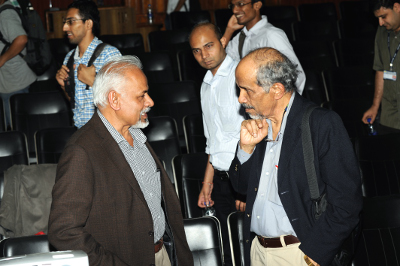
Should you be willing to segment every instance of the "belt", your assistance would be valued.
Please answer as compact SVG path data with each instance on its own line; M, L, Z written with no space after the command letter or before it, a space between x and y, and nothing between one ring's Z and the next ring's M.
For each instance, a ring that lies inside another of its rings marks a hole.
M155 253L157 253L162 249L163 245L163 238L162 238L154 244L154 249Z
M219 180L229 180L229 175L227 171L221 171L214 169L214 177L217 177L221 179Z
M264 247L267 248L278 248L283 247L281 242L280 237L272 238L265 238L261 236L257 236L258 239L260 244ZM284 239L285 244L288 245L298 243L300 243L299 239L296 237L292 235L287 235L283 237Z

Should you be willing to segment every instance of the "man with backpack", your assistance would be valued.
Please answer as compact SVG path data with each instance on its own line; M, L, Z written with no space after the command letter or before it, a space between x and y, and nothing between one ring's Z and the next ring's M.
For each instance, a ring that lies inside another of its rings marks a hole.
M28 92L29 87L36 79L36 75L29 67L24 59L18 54L22 53L24 55L26 51L25 47L28 40L27 34L23 27L18 13L11 9L5 9L0 14L0 31L6 41L11 43L7 50L6 44L0 41L0 95L3 101L6 118L6 122L7 126L10 125L10 116L9 99L13 94ZM0 0L0 8L7 5L13 6L9 0Z
M122 56L116 47L103 44L97 37L100 30L100 18L97 6L93 1L85 0L77 0L70 4L64 21L63 31L67 33L67 36L71 44L77 44L76 48L68 53L61 68L57 71L56 78L61 87L66 93L67 98L71 101L71 105L73 109L74 117L73 117L75 126L79 128L83 126L93 115L95 108L93 101L93 96L92 87L96 74L105 63L114 56Z

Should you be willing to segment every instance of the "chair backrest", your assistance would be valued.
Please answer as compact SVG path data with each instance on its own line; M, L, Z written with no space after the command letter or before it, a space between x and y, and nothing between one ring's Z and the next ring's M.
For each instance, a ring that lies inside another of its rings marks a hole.
M335 21L337 20L337 16L335 4L333 2L330 2L326 3L321 3L303 4L299 5L298 8L299 15L300 21L309 22L331 21Z
M150 53L138 53L137 56L141 61L143 65L143 70L149 82L170 82L179 80L178 73L174 72L173 64L170 53L166 52L152 52Z
M184 219L184 228L188 244L193 256L195 266L216 266L223 265L223 254L222 241L220 229L220 225L218 219L214 217L199 217L201 218Z
M330 100L343 99L367 99L371 100L374 96L374 92L375 76L374 71L371 67L367 65L368 66L359 66L345 67L326 69L323 70L323 75L327 90L328 94ZM353 73L350 76L349 73Z
M393 195L393 196L366 198L365 197L362 215L363 228L353 261L353 266L369 266L382 265L399 266L400 264L398 248L400 241L400 195Z
M174 183L173 177L172 164L172 159L177 155L181 154L177 132L177 128L175 120L173 118L166 116L159 117L149 117L149 126L143 129L143 132L146 136L149 143L159 158L164 161L165 165L165 169L172 183Z
M56 251L55 248L50 245L47 235L37 235L33 236L29 236L10 238L5 239L0 242L0 247L1 257L9 257L28 254L41 253Z
M302 95L306 98L310 100L319 105L320 105L324 102L328 101L327 90L326 90L321 71L313 70L304 70L306 77L306 81L304 89Z
M102 35L100 38L103 42L111 45L115 47L124 55L137 55L135 54L142 52L142 53L145 51L144 46L143 38L141 34L139 33L131 33L131 34L109 35Z
M56 73L59 68L55 61L53 61L49 69L46 70L42 75L38 76L37 75L37 80L31 84L29 88L29 92L37 92L52 91L56 91L60 89L60 86L55 78L56 74Z
M179 71L181 81L190 80L196 81L197 83L201 84L207 71L207 70L200 66L200 65L196 60L193 55L193 52L190 50L180 50L182 51L178 51L177 56Z
M338 67L355 66L372 66L374 59L374 41L369 39L346 39L344 40L337 40L333 42L333 45L336 57L338 61ZM360 45L361 42L364 45Z
M305 69L312 69L320 71L324 69L328 69L336 66L336 61L332 47L329 42L323 41L296 41L292 44L295 52L304 70Z
M28 150L30 153L30 157L36 158L35 150L34 135L37 130L45 128L71 126L71 119L70 110L64 97L58 90L53 92L46 92L22 94L18 94L11 96L10 100L11 116L12 126L13 130L21 131L26 134L28 142Z
M186 147L184 137L182 120L185 115L196 114L201 114L200 97L199 87L197 85L194 81L179 81L181 82L157 83L149 83L149 92L155 103L150 112L149 111L149 116L170 116L177 122L178 130L178 134L180 141L180 147Z
M260 10L260 14L262 15L266 15L268 19L268 22L272 23L275 27L275 22L290 22L290 23L298 21L297 11L295 6L286 6L282 5L276 6L265 6L263 5Z
M400 134L389 134L391 135L386 135L366 137L360 137L355 140L355 149L359 162L363 180L363 190L364 196L370 197L400 194Z
M204 215L204 210L197 206L198 197L202 187L202 183L204 176L205 171L208 160L208 155L203 152L202 153L198 153L179 155L174 157L173 162L173 168L175 183L175 185L181 204L182 211L185 218L189 218L200 217Z
M211 22L211 20L210 13L206 10L200 10L202 11L184 12L173 12L170 14L171 22L172 29L181 29L186 28L190 29L195 25L198 23L203 22Z
M25 134L19 131L10 131L6 132L0 132L0 172L3 172L15 164L23 164L28 165L29 163L28 155L27 142Z
M243 232L243 228L244 212L232 212L228 217L228 225L229 239L232 257L233 257L234 266L243 266L245 265L244 258L244 246L243 239L244 241Z
M293 28L294 36L295 41L318 41L322 40L327 41L332 41L340 38L339 29L336 21L320 21L317 23L315 22L302 21L298 22L295 22L292 24Z
M38 164L47 163L58 163L60 157L66 144L71 136L76 132L76 127L63 127L61 128L49 128L38 130L35 134L35 146L37 161Z
M206 139L204 133L203 121L202 116L201 114L191 114L193 115L188 115L183 118L183 126L186 144L187 149L188 153L193 153L204 152L206 147Z
M171 30L161 31L154 31L149 33L148 38L149 43L150 47L150 51L154 52L157 51L175 51L185 47L190 50L190 46L188 42L188 38L190 33L189 29L184 28L184 29Z

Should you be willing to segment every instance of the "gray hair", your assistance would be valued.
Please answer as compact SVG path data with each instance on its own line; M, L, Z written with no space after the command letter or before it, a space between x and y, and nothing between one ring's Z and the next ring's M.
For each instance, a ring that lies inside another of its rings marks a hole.
M122 90L124 86L125 82L125 75L126 71L137 68L142 70L142 64L138 57L129 55L125 56L115 56L110 59L100 70L96 76L93 86L93 93L94 105L99 108L104 107L108 105L108 94L112 89L122 94Z
M301 71L297 70L297 65L293 63L283 54L277 50L270 48L262 48L252 51L249 55L254 61L258 65L256 77L257 85L261 86L267 94L269 92L270 88L273 84L277 83L281 83L285 88L285 92L292 92L297 89L295 85L298 75Z

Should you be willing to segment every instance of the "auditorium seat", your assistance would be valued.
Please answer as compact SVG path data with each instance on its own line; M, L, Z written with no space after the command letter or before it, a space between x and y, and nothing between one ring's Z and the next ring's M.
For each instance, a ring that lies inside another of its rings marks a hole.
M172 169L172 159L177 155L181 154L177 132L177 128L175 120L173 118L165 116L159 117L150 117L148 126L142 130L146 136L149 143L157 155L165 164L165 169L172 183L174 183L174 177Z
M234 265L237 266L245 266L244 257L244 246L243 239L244 241L243 232L243 228L244 212L232 212L228 217L228 225L229 239L231 251L231 253L233 257Z
M291 25L293 26L294 38L295 41L332 41L340 38L339 29L336 21L332 21L328 20L329 21L321 21L317 22L311 21L305 21L295 22Z
M293 49L303 68L304 69L311 69L320 71L334 67L336 67L336 62L331 44L331 42L321 41L294 41L293 44Z
M142 53L145 51L144 48L143 38L141 34L139 33L131 33L131 34L109 35L102 35L100 38L103 42L111 45L115 47L120 51L122 55L135 55L138 53Z
M0 132L4 132L6 131L5 112L3 104L3 102L4 101L0 100Z
M29 163L27 144L27 140L25 134L19 131L10 131L6 132L0 132L0 173L2 173L6 170L12 166L16 164L21 164L28 165Z
M174 54L179 50L185 49L190 49L190 46L188 42L188 38L190 33L190 29L183 28L185 29L170 30L162 31L154 31L149 33L148 37L150 49L151 52L160 51L166 51L172 53L170 54Z
M265 6L263 5L260 10L260 14L262 15L266 15L269 22L275 25L274 23L279 22L290 22L290 23L298 21L297 11L295 6L284 5L274 6Z
M172 61L171 54L167 52L157 51L159 52L142 53L138 53L137 56L141 61L143 65L143 71L147 78L149 82L165 82L178 81L179 77L177 67L176 68L176 72Z
M362 215L362 221L363 227L360 238L352 264L352 266L375 266L379 265L394 266L399 266L400 264L399 256L400 236L400 196L399 194L391 196L367 198L364 199L364 203Z
M186 115L183 119L183 126L185 138L186 145L188 153L193 153L204 152L206 147L206 139L204 133L204 128L203 123L202 114L193 114L191 115Z
M199 84L201 84L207 71L207 70L200 66L200 65L194 57L192 50L180 50L182 51L178 51L177 56L179 73L181 81L190 80L196 81Z
M338 61L338 67L357 66L369 66L371 69L373 64L374 58L374 43L373 39L344 39L342 40L337 40L333 42L333 45L336 57Z
M70 43L67 38L53 38L48 40L48 41L52 55L56 62L58 69L62 65L64 60L67 53L73 49L75 49L76 46Z
M43 92L11 95L10 102L12 129L23 132L27 137L30 162L36 162L36 156L34 139L34 135L37 130L45 128L56 127L71 126L72 121L71 116L71 111L68 107L66 100L62 93L57 91L53 91L49 92Z
M36 132L34 137L35 139L35 144L37 163L40 164L50 163L57 164L66 144L71 136L77 131L76 127L70 126L72 127L49 128L41 129Z
M55 248L50 245L47 235L35 235L33 236L28 236L11 238L3 239L0 243L0 247L1 257L9 257L23 255L27 254L42 253L56 251Z
M204 215L204 210L197 206L198 201L198 197L202 187L202 183L204 176L205 171L208 160L208 155L202 151L201 153L197 153L178 155L173 158L173 169L175 182L175 186L180 199L182 211L185 218L191 218L200 217Z
M220 228L220 224L217 218L213 217L199 217L201 218L184 219L184 228L188 244L193 256L194 266L223 266L223 252L221 235Z
M200 97L199 86L193 81L182 81L178 82L152 83L149 83L149 94L155 103L148 115L151 116L170 116L176 121L178 128L178 133L181 147L186 147L183 129L182 120L185 115L196 114L201 114Z
M307 69L305 70L304 70L306 78L306 81L304 89L302 95L306 98L310 100L319 105L320 105L325 102L328 101L327 92L323 81L322 72L317 70L311 70Z
M355 150L358 158L363 180L363 190L364 196L369 197L382 196L400 194L400 134L391 134L389 135L382 135L356 138L355 143Z

